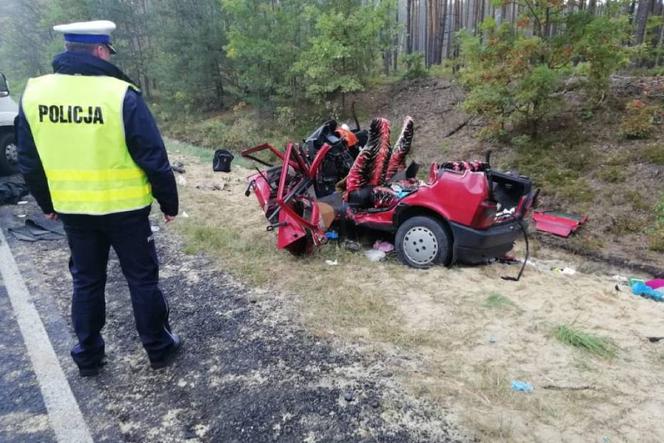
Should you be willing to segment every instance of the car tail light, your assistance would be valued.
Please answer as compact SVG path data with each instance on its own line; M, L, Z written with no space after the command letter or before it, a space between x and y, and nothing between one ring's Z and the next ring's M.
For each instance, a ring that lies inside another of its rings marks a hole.
M488 200L481 202L473 222L473 226L477 229L484 229L490 227L494 222L496 214L497 208L496 203Z
M526 218L529 212L535 207L537 202L537 198L539 194L539 188L534 192L532 192L527 195L522 196L517 206L516 214L522 217L522 218Z

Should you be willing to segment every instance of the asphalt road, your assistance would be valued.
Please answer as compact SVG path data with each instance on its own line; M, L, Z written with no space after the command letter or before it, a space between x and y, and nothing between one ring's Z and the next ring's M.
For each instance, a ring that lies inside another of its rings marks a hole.
M115 256L111 261L107 286L107 323L104 330L108 363L98 378L80 379L68 352L74 341L69 314L71 279L67 270L68 252L65 240L22 242L9 236L6 228L21 225L27 217L40 212L32 201L28 205L0 207L0 223L21 274L75 399L94 441L124 441L323 442L428 442L457 441L459 435L450 428L442 411L408 396L397 383L384 359L374 355L370 357L351 346L328 342L311 335L294 320L291 309L280 296L250 289L234 279L204 256L185 255L177 237L164 227L155 233L160 259L162 288L170 301L172 328L185 338L185 351L171 368L152 372L134 327L128 291ZM30 359L4 286L0 286L0 320L3 326L0 336L0 441L57 441L53 423L41 394L42 388Z

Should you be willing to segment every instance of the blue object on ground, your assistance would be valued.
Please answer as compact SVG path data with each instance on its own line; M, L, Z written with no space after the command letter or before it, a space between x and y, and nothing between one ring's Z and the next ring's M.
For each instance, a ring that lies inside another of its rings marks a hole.
M339 238L338 233L335 231L327 231L325 234L326 238L331 240L335 240Z
M532 385L533 384L531 384L527 382L517 380L513 380L512 383L512 390L517 392L521 392L532 393L534 389Z
M664 301L664 294L658 291L653 289L642 282L635 282L631 287L633 294L643 296L650 299L660 302Z

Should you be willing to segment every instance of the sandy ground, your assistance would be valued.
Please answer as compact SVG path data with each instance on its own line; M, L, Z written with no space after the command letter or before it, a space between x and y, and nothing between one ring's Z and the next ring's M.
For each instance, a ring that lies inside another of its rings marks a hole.
M533 265L528 267L520 283L501 281L500 275L515 275L518 270L515 265L439 268L421 271L406 268L391 257L379 264L369 263L361 252L353 254L329 244L309 258L297 259L276 250L274 235L265 231L265 220L253 196L246 199L244 177L252 171L236 166L231 174L212 173L209 161L200 162L201 153L183 144L170 143L172 160L184 161L187 172L179 177L183 209L189 217L178 222L185 242L191 250L204 250L218 257L218 264L247 282L286 294L285 301L312 333L355 345L383 360L413 395L435 403L470 434L483 441L664 441L664 426L660 420L664 406L664 388L660 375L664 367L664 341L652 343L646 337L664 335L664 304L633 296L625 285L617 290L614 275L631 276L632 272L613 268L535 245ZM612 340L618 348L614 358L600 358L557 341L553 331L562 324ZM533 383L533 394L512 392L511 381L517 379ZM493 305L487 299L498 295L512 303ZM576 271L572 276L552 269L568 267ZM338 266L325 265L325 259L337 259Z

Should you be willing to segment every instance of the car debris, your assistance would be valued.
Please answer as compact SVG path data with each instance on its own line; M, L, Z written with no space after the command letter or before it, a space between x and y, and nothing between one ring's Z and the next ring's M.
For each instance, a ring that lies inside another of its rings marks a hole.
M378 262L386 258L386 254L384 251L376 249L371 249L366 251L365 252L365 256L372 262Z
M584 215L567 214L565 213L553 211L534 211L532 218L535 223L536 230L543 232L549 233L566 238L579 229L579 227L588 221L588 216Z
M389 253L393 251L394 251L394 246L391 242L377 240L373 245L373 249L381 251L385 253Z
M231 171L231 163L235 156L229 151L225 149L219 149L215 151L213 159L213 171L218 172L227 172L227 173Z
M28 188L26 184L20 179L16 180L0 182L0 205L10 205L17 204L21 199L23 197L29 193Z
M533 393L534 389L533 385L527 382L518 380L513 380L511 383L512 390L516 392Z
M178 161L171 165L171 168L172 170L181 174L183 174L187 171L184 169L184 165L183 163Z
M8 230L17 240L30 242L59 240L65 238L64 230L61 223L59 222L49 220L42 216L33 216L26 219L22 226L14 227L10 227Z
M640 296L651 299L655 301L660 302L664 301L664 292L659 291L652 288L645 283L641 282L636 282L631 286L632 292L635 295Z

